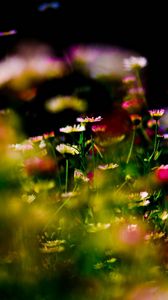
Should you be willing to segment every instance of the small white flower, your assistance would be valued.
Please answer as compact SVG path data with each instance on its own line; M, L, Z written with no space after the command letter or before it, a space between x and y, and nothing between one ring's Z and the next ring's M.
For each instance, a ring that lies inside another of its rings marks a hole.
M60 144L56 146L56 150L62 154L66 154L64 153L75 155L75 154L79 154L79 150L77 146L75 145L70 146L72 145Z
M93 117L84 117L86 118L79 117L75 120L77 120L77 122L83 123L87 123L100 122L103 118L100 116L99 116L95 118Z
M144 191L142 192L140 192L140 196L142 200L146 199L148 196L148 192Z
M60 128L59 131L65 133L80 132L85 131L85 126L81 125L76 125L72 126L67 126L63 128Z
M134 69L141 68L145 67L147 64L147 59L144 57L137 57L131 56L130 58L124 59L124 66L127 71L130 71Z

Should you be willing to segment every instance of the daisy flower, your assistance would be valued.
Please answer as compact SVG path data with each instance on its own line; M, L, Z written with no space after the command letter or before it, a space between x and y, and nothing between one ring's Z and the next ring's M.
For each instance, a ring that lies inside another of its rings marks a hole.
M79 171L81 170L75 169L74 172L74 179L77 180L82 180L84 182L88 182L89 180L89 178L82 173L84 172Z
M129 58L124 59L124 66L127 71L130 71L136 69L140 69L146 66L147 64L147 59L144 57L138 57L132 56Z
M69 125L65 127L59 129L59 131L65 133L80 132L85 131L85 126L81 125L77 125L69 126Z
M75 120L77 120L77 122L84 123L91 123L98 122L102 121L103 118L100 116L99 116L95 118L93 117L88 117L82 118L84 117L79 117Z
M165 110L163 109L152 109L154 110L149 110L149 113L152 118L157 121L158 120L162 117L165 112Z
M79 150L77 146L75 145L70 146L72 145L60 144L56 146L56 150L62 154L73 154L71 155L79 154Z

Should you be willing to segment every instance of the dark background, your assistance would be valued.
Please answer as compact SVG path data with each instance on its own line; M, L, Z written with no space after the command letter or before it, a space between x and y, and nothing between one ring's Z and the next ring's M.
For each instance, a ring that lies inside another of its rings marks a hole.
M168 23L167 8L158 3L152 3L148 6L141 1L134 1L134 3L123 1L87 1L81 0L77 1L69 0L60 1L60 8L56 10L49 9L44 12L38 12L38 6L45 1L37 0L24 0L20 1L9 0L2 3L0 7L0 31L7 31L13 29L17 30L17 35L0 37L0 54L1 58L13 51L14 47L20 42L27 41L37 41L51 45L59 55L63 55L67 48L74 44L90 44L98 43L108 45L117 46L136 51L141 55L148 59L148 66L145 71L145 76L148 102L151 107L167 107L168 89Z
M51 44L54 48L61 51L70 45L76 43L100 43L114 45L138 51L142 55L146 56L149 62L147 72L149 100L155 102L160 101L166 105L168 94L168 78L167 74L168 62L168 23L167 8L160 3L149 3L149 6L141 1L134 1L134 3L127 1L88 1L80 0L76 1L70 0L60 0L60 8L56 10L48 10L44 12L39 12L37 8L39 4L45 2L38 0L25 0L21 1L13 0L5 0L0 7L0 31L6 31L15 28L18 32L17 36L3 37L0 38L0 54L2 56L11 50L18 41L29 40L33 39Z

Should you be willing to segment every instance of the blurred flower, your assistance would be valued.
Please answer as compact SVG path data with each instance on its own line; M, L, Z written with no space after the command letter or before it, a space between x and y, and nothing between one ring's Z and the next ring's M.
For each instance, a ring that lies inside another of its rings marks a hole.
M168 165L161 165L160 167L155 170L156 179L160 182L167 183L168 181Z
M82 173L84 172L79 171L81 170L75 169L74 172L74 180L82 180L84 182L88 182L89 180L89 178Z
M55 137L55 135L54 131L50 131L52 132L44 133L43 135L45 140L46 139L47 139L51 137Z
M111 225L110 223L104 224L105 223L100 223L94 224L90 223L92 224L87 224L86 227L87 232L92 233L98 232L104 230L109 229Z
M31 100L32 97L34 97L35 90L29 90L29 86L35 81L35 82L50 78L56 77L60 77L64 74L66 69L64 61L54 57L51 53L50 49L46 47L35 46L25 45L16 55L10 56L6 58L0 62L0 86L7 85L11 88L17 90L21 90L21 94L24 88L25 89L32 92L28 94L23 94L23 100Z
M167 219L168 217L168 212L165 210L164 210L161 215L162 216L160 216L163 221Z
M136 77L133 75L128 75L126 76L122 79L122 82L125 84L131 84L136 82Z
M162 117L165 111L164 109L152 109L154 110L149 110L149 113L152 118L157 121L158 120Z
M63 128L60 128L59 131L61 132L68 133L77 132L81 132L86 130L85 127L86 126L80 125L75 125L73 126L67 126Z
M45 174L49 174L55 171L56 169L56 164L54 160L49 157L42 157L44 158L36 157L32 157L34 158L30 158L25 161L25 168L28 175Z
M59 253L64 251L65 249L65 245L66 241L64 240L50 240L52 241L48 241L44 243L42 243L42 247L40 249L41 252L44 253Z
M93 117L88 117L82 118L84 117L79 117L77 118L77 122L84 123L90 123L103 121L101 120L104 119L100 116L99 116L95 118Z
M98 169L103 170L115 169L116 168L120 166L118 164L110 163L109 164L101 165L98 166Z
M29 140L33 142L39 142L43 140L43 136L41 134L40 136L30 137Z
M148 196L149 195L148 192L144 191L139 193L141 194L140 195L141 199L146 199Z
M25 143L21 144L13 144L9 145L9 148L14 150L17 151L24 151L22 152L26 151L33 150L33 145L30 143Z
M142 116L137 114L130 114L130 118L131 120L133 125L136 126L140 125L140 124L142 120Z
M136 113L135 114L140 112L144 106L145 104L144 99L142 98L132 98L134 99L127 100L122 103L122 108L126 110L130 113L134 113L132 114Z
M128 91L129 94L132 95L144 95L144 89L141 87L138 87L134 88L130 88Z
M123 226L122 226L119 233L119 237L120 241L124 243L124 244L131 245L135 245L140 243L141 242L142 242L144 236L143 235L143 231L138 224L131 224Z
M124 58L128 57L134 53L124 49L113 47L106 46L102 45L78 45L72 47L69 52L70 52L69 56L71 62L74 66L93 78L102 78L100 77L107 78L122 78L126 73L126 72L123 66L123 62Z
M86 111L87 107L87 103L85 100L77 98L78 97L70 96L61 96L50 99L46 102L45 106L47 110L53 113L57 113L62 111L66 109L71 109L79 112L83 112Z
M156 126L156 120L153 119L148 120L147 125L149 128L152 128ZM158 122L160 122L158 121ZM158 124L159 124L159 123Z
M62 193L61 196L63 198L71 198L75 197L79 195L79 192L75 191L69 191L71 192Z
M145 67L147 64L147 59L144 57L136 57L132 56L129 58L124 59L124 66L126 70L130 71L135 69L139 69Z
M42 149L46 148L46 144L44 140L42 140L39 145L39 148Z
M56 150L62 154L73 154L71 155L79 154L79 150L77 146L75 145L70 146L72 145L60 144L56 146Z
M107 128L107 126L105 125L93 125L91 129L92 129L93 132L105 132Z

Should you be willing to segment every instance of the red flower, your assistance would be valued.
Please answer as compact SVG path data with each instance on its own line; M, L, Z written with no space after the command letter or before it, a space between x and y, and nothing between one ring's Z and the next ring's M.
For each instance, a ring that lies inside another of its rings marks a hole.
M34 158L27 159L25 162L25 167L26 171L28 174L29 175L47 174L49 174L55 171L56 169L56 164L54 160L52 158L48 157L43 158L37 157L32 157Z
M167 183L168 181L168 165L162 165L157 169L156 169L155 173L156 177L159 182Z

